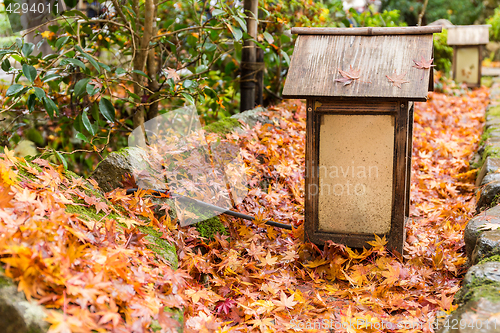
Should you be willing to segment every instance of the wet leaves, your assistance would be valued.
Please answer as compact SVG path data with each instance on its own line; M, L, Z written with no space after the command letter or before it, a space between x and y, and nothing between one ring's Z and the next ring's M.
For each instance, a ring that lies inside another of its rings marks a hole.
M82 179L65 177L64 172L40 160L37 167L22 168L15 165L18 159L7 154L0 158L0 211L0 255L6 274L14 279L28 296L51 308L48 319L52 332L85 332L98 331L121 332L170 332L178 327L175 315L165 309L183 307L185 332L285 332L300 328L313 333L321 322L338 332L367 332L374 323L383 324L387 332L416 331L396 326L402 322L428 333L437 310L453 310L452 300L465 270L462 235L465 225L474 212L473 175L468 170L468 162L479 140L488 91L484 88L455 96L431 92L428 103L416 103L415 110L411 196L411 219L408 223L404 257L390 252L385 248L386 238L376 238L369 249L356 250L329 242L320 248L303 240L304 184L305 105L299 101L288 101L268 111L272 124L258 124L241 132L227 135L238 142L248 179L249 193L238 209L261 220L270 219L294 225L294 230L288 231L220 215L229 232L229 236L217 236L211 240L201 239L194 226L180 228L174 220L156 219L151 211L152 205L140 192L128 197L122 191L114 191L105 199L91 198ZM163 239L176 244L180 269L174 270L159 256L146 248L147 240L141 230L145 225L154 227ZM86 220L64 211L70 199L96 214ZM24 176L17 180L11 174L37 173L36 179ZM353 82L358 74L351 72L344 77Z

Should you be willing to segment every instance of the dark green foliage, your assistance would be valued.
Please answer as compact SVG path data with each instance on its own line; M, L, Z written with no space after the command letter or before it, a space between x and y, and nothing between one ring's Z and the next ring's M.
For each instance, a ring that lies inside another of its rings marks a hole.
M441 71L446 74L450 72L452 64L453 52L453 48L447 45L447 30L443 29L441 33L434 34L433 44L434 48L434 64L436 65L435 69Z
M483 8L483 3L479 0L429 0L422 23L423 26L439 19L447 19L456 25L466 25L473 24L479 17ZM395 9L400 11L403 20L410 26L415 26L418 22L418 18L423 6L423 1L409 0L382 0L382 9L393 10Z

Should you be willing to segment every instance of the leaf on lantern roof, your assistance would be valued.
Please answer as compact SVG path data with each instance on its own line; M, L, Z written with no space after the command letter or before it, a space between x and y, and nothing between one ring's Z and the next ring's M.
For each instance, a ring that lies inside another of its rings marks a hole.
M398 75L395 70L392 76L390 76L386 75L389 81L392 85L401 89L401 85L405 83L409 83L410 81L403 80L406 74L406 72L403 73Z
M360 69L354 70L351 64L350 66L350 70L348 71L344 71L339 68L338 69L339 73L341 74L342 78L336 79L333 81L343 83L344 86L351 84L352 82L360 79ZM370 82L365 82L368 83L372 83Z
M418 62L414 60L412 61L416 64L412 67L414 67L418 69L429 69L436 65L432 65L433 59L432 57L430 60L425 60L423 56L422 57L420 62Z

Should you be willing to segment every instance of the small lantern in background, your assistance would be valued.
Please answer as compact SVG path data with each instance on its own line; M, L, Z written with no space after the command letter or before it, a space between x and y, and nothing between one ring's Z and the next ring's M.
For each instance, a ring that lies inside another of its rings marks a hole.
M489 42L489 25L467 25L465 26L453 26L447 27L448 33L447 41L448 45L453 46L454 51L453 58L453 79L458 82L464 82L470 87L476 87L480 86L481 82L482 47Z
M319 244L329 240L356 248L367 247L367 241L374 241L374 234L387 238L389 247L402 253L405 237L404 226L409 214L409 201L411 166L413 115L413 101L426 101L428 91L432 86L432 68L433 32L441 32L441 27L397 27L393 28L293 28L291 32L298 35L283 93L285 98L307 98L305 206L305 238Z

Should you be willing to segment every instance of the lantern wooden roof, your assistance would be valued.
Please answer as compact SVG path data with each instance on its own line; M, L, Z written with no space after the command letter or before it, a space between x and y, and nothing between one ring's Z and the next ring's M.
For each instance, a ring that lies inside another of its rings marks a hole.
M486 45L489 41L489 29L490 25L465 25L461 26L453 26L447 27L448 32L447 41L448 45Z
M425 101L432 77L431 70L414 68L415 62L428 61L432 58L433 33L441 31L441 27L437 26L422 27L351 28L293 28L291 32L298 35L283 92L283 98L329 97L336 98L354 97L361 98L403 99L417 101ZM359 70L359 78L346 85L342 82L335 81L335 79L343 79L339 69L345 72L355 73ZM387 76L393 77L404 74L401 80L410 82L400 84L401 88L394 85Z

